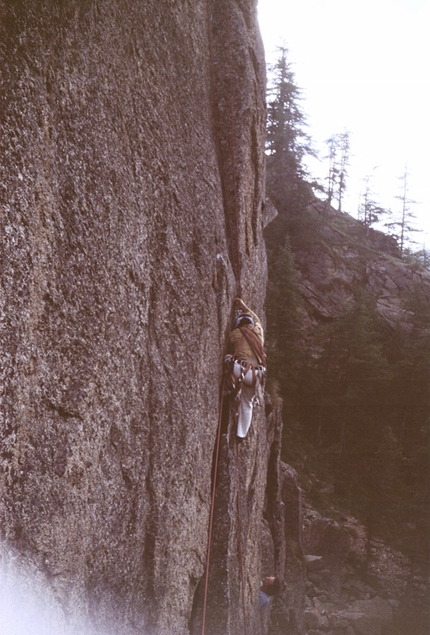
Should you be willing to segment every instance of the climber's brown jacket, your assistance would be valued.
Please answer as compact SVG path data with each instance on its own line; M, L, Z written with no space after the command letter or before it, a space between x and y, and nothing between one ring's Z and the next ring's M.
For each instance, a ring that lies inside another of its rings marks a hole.
M230 335L230 343L232 347L232 353L234 358L241 360L245 360L260 364L264 364L265 360L253 350L241 331L241 329L248 329L250 332L255 334L263 347L264 343L264 332L258 316L249 309L241 315L250 315L254 321L254 329L249 324L233 330Z

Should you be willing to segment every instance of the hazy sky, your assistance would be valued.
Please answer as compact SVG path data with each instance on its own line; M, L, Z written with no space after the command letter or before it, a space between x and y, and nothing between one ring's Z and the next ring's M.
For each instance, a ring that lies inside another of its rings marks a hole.
M276 47L284 44L289 50L289 59L303 97L302 108L307 117L310 134L322 156L327 152L324 142L331 135L348 129L351 133L351 156L344 210L356 217L364 177L376 167L373 179L374 199L383 206L398 211L401 203L393 197L399 194L401 185L398 179L403 173L406 165L409 173L409 197L421 203L411 207L416 217L415 226L426 231L412 236L418 241L417 250L424 243L430 249L430 184L428 155L430 151L430 36L430 0L274 0L259 0L258 13L268 63L277 58ZM318 163L312 168L314 175L326 176Z

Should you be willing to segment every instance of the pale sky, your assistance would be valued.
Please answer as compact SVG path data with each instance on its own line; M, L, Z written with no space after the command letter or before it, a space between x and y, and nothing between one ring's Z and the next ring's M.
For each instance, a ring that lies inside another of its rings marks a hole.
M412 235L418 243L413 249L430 248L430 186L428 154L430 150L430 0L274 0L259 0L258 13L268 63L277 59L276 46L285 45L289 50L289 57L296 82L304 98L301 104L309 125L308 131L321 155L326 154L325 140L333 134L349 130L351 134L351 154L346 196L343 209L355 217L365 177L377 166L373 179L374 198L379 204L396 212L402 204L393 197L400 194L401 183L398 179L404 172L406 164L409 174L409 197L421 203L410 207L416 216L415 227L426 231ZM323 177L327 175L319 164L311 166L313 175Z

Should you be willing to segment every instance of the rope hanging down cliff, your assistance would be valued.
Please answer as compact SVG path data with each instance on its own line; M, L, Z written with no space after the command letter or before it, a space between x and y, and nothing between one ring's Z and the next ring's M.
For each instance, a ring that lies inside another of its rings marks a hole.
M244 635L247 635L246 605L245 598L245 582L243 558L242 537L241 508L240 482L239 459L239 444L237 441L236 446L236 461L237 483L237 523L238 547L239 569L240 577L241 581L242 599L243 625Z
M221 431L223 419L224 394L234 394L236 403L240 400L238 412L236 454L237 490L237 527L239 572L241 580L243 620L244 635L247 635L244 569L243 558L241 511L239 456L238 444L245 437L251 423L253 407L258 400L263 403L262 395L257 395L258 390L263 391L265 369L261 362L265 362L264 339L264 333L258 316L250 310L240 298L236 298L235 302L239 315L235 322L235 327L230 336L230 344L233 348L233 353L226 356L221 392L216 443L208 534L202 621L202 635L205 635L209 574L216 492L220 447Z
M206 618L207 606L208 588L209 574L210 556L212 541L213 523L215 503L216 486L218 469L220 444L224 398L224 380L221 387L221 394L216 441L214 466L212 488L211 502L209 519L207 549L206 557L205 580L203 604L202 623L202 635L205 635Z
M208 530L208 535L206 559L204 594L203 601L202 624L201 635L205 635L209 577L210 559L212 540L216 490L220 450L220 445L225 388L224 373L222 383L216 442L211 501ZM243 560L241 513L240 482L238 448L238 442L236 448L237 493L237 519L238 525L237 529L238 543L238 547L239 569L241 581L244 635L247 635L246 621L245 588Z

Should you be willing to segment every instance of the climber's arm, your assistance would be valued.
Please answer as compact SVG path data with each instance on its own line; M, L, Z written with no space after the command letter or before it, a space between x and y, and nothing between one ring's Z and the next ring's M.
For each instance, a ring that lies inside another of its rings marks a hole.
M240 298L236 298L235 303L237 308L241 309L244 314L249 315L253 318L255 322L260 322L259 318L258 317Z
M243 301L241 298L236 298L235 303L237 308L240 308L244 314L249 315L253 318L255 324L254 331L258 335L262 342L264 341L264 334L260 319Z

